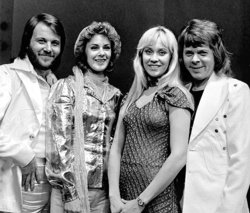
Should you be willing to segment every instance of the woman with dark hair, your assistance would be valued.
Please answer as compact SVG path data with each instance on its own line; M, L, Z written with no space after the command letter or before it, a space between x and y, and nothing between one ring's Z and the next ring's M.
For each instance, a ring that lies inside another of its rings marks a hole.
M109 191L112 213L126 212L127 213L178 213L181 211L177 196L175 181L176 176L186 163L186 157L188 142L190 119L193 106L191 95L181 82L180 77L180 72L178 64L178 46L177 41L173 33L168 29L162 26L159 26L148 29L142 36L137 46L137 52L133 62L135 74L134 81L121 109L116 129L114 141L111 150L109 164Z
M121 50L121 45L120 38L115 29L108 22L94 22L81 31L76 41L74 51L76 58L76 64L73 68L74 75L59 81L52 89L47 107L47 119L48 123L47 140L47 160L46 170L49 181L53 187L51 199L51 211L59 213L62 212L85 212L108 213L109 207L107 173L107 165L114 126L116 119L122 94L119 90L108 83L107 73L113 70L114 61L118 58Z
M195 112L192 121L190 138L187 157L186 176L184 194L183 212L186 213L244 213L249 212L246 197L247 192L250 180L250 133L249 129L250 125L250 96L249 87L244 83L231 77L232 73L230 66L230 55L227 51L223 43L221 30L216 23L206 20L192 19L182 31L178 39L179 47L179 53L182 77L184 81L189 83L188 86L194 98L195 104Z

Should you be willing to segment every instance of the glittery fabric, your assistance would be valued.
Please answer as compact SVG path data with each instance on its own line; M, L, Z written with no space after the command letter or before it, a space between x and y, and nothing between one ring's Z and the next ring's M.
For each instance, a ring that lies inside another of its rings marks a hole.
M156 93L152 101L141 108L138 108L134 103L129 107L128 111L123 120L126 133L126 138L121 161L120 182L120 189L122 198L129 200L134 199L139 196L154 178L170 154L170 137L169 114L166 108L166 103L173 106L192 110L184 93L178 87L167 87ZM176 189L173 181L167 188L147 205L143 212L144 213L176 213L180 212L179 205L177 202Z
M71 76L69 77L58 81L52 88L47 106L47 122L46 145L46 156L47 160L46 167L46 174L53 187L61 190L64 202L73 200L78 196L77 193L74 169L73 167L75 158L74 155L75 128L74 124L75 94L75 78ZM110 145L112 141L112 137L114 125L117 116L121 95L120 91L106 82L103 97L99 97L96 91L95 83L91 79L84 75L84 88L86 91L86 98L87 106L84 106L85 110L82 116L84 128L85 143L84 145L85 163L87 174L88 188L104 188L107 181L107 167Z

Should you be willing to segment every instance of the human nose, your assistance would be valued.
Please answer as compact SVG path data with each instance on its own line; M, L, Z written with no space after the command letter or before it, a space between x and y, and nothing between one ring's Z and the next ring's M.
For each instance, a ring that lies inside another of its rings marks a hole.
M103 47L102 49L101 47L99 50L99 55L102 56L105 54L104 51Z
M201 60L200 59L198 55L196 54L194 54L192 58L192 63L196 64L197 63Z
M156 53L153 53L150 59L153 63L154 62L158 61L158 58Z
M48 42L48 44L47 42L44 48L44 51L47 52L51 52L52 50L51 43Z

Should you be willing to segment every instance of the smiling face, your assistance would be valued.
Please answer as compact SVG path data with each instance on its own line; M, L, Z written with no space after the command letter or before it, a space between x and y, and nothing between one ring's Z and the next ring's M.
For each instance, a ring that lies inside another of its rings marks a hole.
M61 51L61 40L60 36L56 35L48 26L41 22L37 24L37 25L34 29L33 34L31 38L30 44L27 50L27 54L34 68L38 73L39 74L43 76L46 75L46 74L53 64L53 63L60 53Z
M87 43L85 51L87 58L87 62L92 71L93 71L99 74L103 74L103 73L107 67L110 61L111 55L111 44L108 38L105 36L101 34L96 34L98 35L94 35L91 40Z
M154 78L159 78L164 74L165 74L168 68L170 62L171 56L171 54L169 50L166 46L165 47L160 39L157 39L156 43L145 48L144 49L142 54L142 58L143 66L148 75Z
M183 60L186 68L194 79L194 82L200 83L205 82L208 80L214 71L214 67L215 63L213 51L207 46L203 45L195 48L191 46L189 47L184 46L183 55Z

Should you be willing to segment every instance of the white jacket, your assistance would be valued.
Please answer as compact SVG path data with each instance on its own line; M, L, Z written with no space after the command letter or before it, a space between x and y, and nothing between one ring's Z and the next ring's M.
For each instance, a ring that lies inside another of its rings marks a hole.
M0 211L15 212L20 212L22 208L21 177L21 172L19 166L22 167L26 166L32 159L35 155L31 147L34 147L33 140L36 136L41 126L42 114L42 98L36 74L30 61L27 58L23 60L17 58L14 63L0 66Z
M249 213L246 196L250 181L250 94L249 87L244 83L233 78L219 77L214 74L210 77L198 107L192 130L188 149L186 175L184 194L183 213Z

